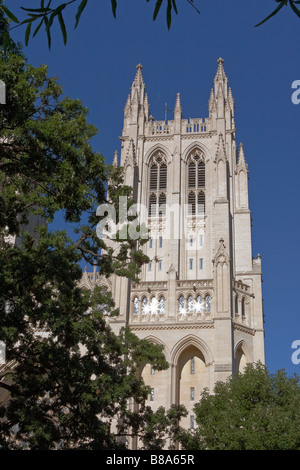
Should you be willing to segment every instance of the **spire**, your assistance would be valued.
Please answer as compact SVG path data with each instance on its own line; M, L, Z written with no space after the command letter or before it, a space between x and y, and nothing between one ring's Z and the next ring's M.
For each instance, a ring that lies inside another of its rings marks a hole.
M243 145L244 144L240 143L239 153L237 169L238 171L243 170L249 171L248 170L248 166L246 162L245 157Z
M217 62L218 62L218 67L217 72L215 77L215 81L222 81L226 80L226 75L224 69L224 65L223 67L224 62L223 58L219 58Z
M226 153L224 140L223 135L221 132L219 136L219 142L218 140L216 155L215 162L217 162L220 160L226 160Z
M180 97L180 93L177 93L176 102L174 110L174 114L176 114L180 115L181 118L182 110L181 101Z
M114 167L118 167L118 153L116 149L115 151L113 161L113 165Z
M217 95L220 85L221 84L223 89L224 97L227 98L228 86L228 81L227 77L225 73L223 63L224 65L224 60L220 57L217 62L218 62L218 66L214 81L215 87L215 95Z
M141 64L138 64L136 67L137 71L131 88L131 95L132 101L136 94L136 98L139 103L139 104L143 104L144 99L144 95L145 85L142 74L142 68L143 68Z

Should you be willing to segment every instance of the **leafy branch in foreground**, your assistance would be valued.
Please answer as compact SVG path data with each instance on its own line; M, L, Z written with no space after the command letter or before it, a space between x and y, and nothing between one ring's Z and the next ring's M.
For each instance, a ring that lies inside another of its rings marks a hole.
M48 0L48 2L45 6L45 0L40 0L40 6L36 8L19 7L26 13L26 18L21 22L14 13L3 3L2 3L1 7L7 18L11 21L17 24L12 29L26 24L25 37L25 45L28 45L31 34L34 38L44 24L48 42L48 47L51 48L52 39L51 34L51 28L56 17L60 26L64 44L67 44L67 31L63 14L63 11L72 4L77 4L78 6L75 16L75 22L74 29L78 28L77 27L83 12L88 4L88 0L70 0L61 4L53 9L52 5L52 0ZM170 29L172 18L172 10L178 15L176 0L167 0L166 15L167 28ZM153 16L153 20L155 21L162 6L163 0L156 0ZM115 19L116 18L117 12L117 0L111 0L112 13ZM198 13L200 13L194 3L194 0L186 0L188 4L192 6ZM9 48L9 42L10 38L7 33L5 36L5 46ZM33 31L32 26L36 21L37 25ZM146 0L147 4L150 0Z
M257 27L261 25L277 14L284 6L288 6L288 4L289 4L295 14L299 17L300 17L300 11L296 6L296 4L300 4L300 1L298 0L275 0L276 3L280 3L279 4L275 10L263 20L259 23L254 26Z

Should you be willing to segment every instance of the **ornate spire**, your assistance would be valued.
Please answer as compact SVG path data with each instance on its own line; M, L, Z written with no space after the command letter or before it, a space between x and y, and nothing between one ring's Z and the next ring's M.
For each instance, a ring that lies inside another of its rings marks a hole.
M224 134L220 133L217 148L215 162L219 162L217 161L222 160L226 161L226 153L224 140L223 135Z
M239 154L237 168L237 172L244 170L248 171L248 166L246 162L245 157L243 145L244 144L240 143Z
M224 61L222 58L219 58L217 62L218 62L218 67L215 78L215 81L225 81L227 77L226 76L223 65Z
M118 167L118 153L116 149L115 151L113 161L113 165L114 167Z
M224 66L223 65L224 61L221 57L218 60L218 66L214 81L214 85L215 85L214 89L216 98L218 94L220 89L220 85L222 85L223 92L223 96L227 99L228 87L228 80L224 70Z
M177 93L176 102L174 110L174 114L179 114L181 117L182 112L182 108L181 103L180 93Z
M133 167L137 165L136 157L135 148L134 144L133 139L130 139L129 145L126 156L124 166L125 169L127 166L131 166Z

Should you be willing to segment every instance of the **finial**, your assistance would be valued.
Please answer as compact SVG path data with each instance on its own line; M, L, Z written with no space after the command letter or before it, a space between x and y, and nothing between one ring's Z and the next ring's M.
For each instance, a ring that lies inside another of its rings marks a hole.
M116 149L114 153L113 166L116 167L118 166L118 153Z
M181 103L180 93L177 93L176 100L176 102L174 112L180 112L180 114L182 110Z

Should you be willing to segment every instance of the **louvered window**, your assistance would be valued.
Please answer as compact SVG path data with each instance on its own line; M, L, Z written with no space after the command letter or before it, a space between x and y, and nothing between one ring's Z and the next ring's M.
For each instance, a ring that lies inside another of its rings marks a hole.
M197 211L198 215L204 215L205 213L205 195L202 191L198 193L198 200Z
M163 193L159 195L159 217L164 217L166 214L166 195Z
M187 196L188 202L188 215L194 215L201 216L205 215L205 164L203 160L203 154L202 156L197 149L194 154L191 155L187 166L188 176L188 180L187 182L189 191Z
M157 198L156 194L150 194L149 201L149 217L156 217L157 213Z
M159 189L166 189L167 187L167 166L164 164L163 163L160 167L159 187Z
M188 167L188 187L191 188L195 188L196 186L196 166L194 162L191 162Z
M196 211L196 201L195 194L196 193L192 192L188 194L188 215L195 215Z
M205 186L205 165L202 161L198 162L198 182L197 187L200 188L204 188Z
M158 180L158 169L157 165L152 165L150 171L150 189L155 190L157 190Z
M149 206L148 211L149 217L164 217L166 214L166 194L162 191L167 189L167 166L165 158L163 154L159 153L153 157L152 162L150 166L150 174L149 189L151 192L149 195Z

